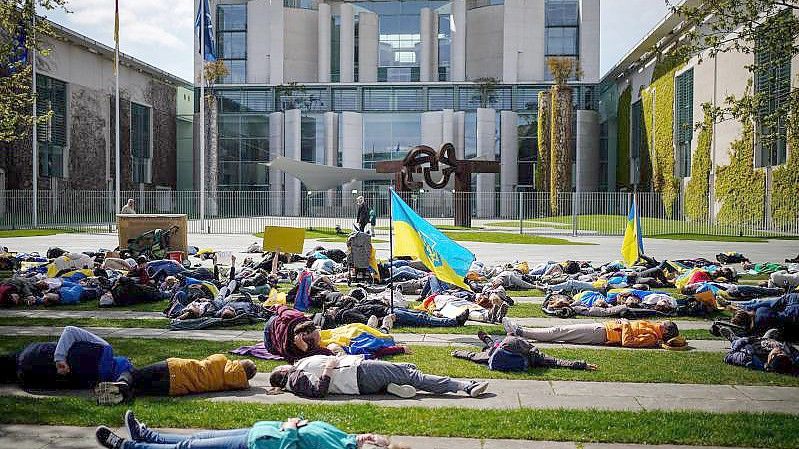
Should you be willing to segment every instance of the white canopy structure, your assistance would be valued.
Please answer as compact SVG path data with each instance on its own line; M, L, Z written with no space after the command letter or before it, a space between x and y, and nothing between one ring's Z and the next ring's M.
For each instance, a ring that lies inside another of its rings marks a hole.
M360 169L328 166L307 162L299 161L278 155L275 159L265 165L282 171L300 180L310 190L327 190L335 188L347 183L356 181L389 180L393 179L394 173L378 173L372 169Z

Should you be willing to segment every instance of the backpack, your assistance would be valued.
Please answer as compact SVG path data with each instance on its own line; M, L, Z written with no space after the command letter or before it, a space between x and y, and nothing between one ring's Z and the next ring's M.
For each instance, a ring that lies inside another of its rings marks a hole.
M530 343L520 337L508 336L494 346L489 357L488 364L490 370L505 371L527 371L530 365L529 354L534 348Z

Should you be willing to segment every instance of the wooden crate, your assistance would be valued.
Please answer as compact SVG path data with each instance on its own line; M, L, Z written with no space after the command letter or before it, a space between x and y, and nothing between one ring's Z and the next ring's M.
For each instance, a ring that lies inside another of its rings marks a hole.
M118 239L120 248L126 248L129 239L135 238L148 231L156 229L167 229L173 226L178 226L177 231L171 236L169 247L169 251L181 251L186 253L188 245L187 238L187 215L183 214L117 214Z

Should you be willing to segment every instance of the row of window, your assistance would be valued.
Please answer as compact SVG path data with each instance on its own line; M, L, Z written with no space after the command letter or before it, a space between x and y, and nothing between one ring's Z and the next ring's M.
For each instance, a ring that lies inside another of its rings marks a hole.
M67 86L65 82L37 73L37 114L44 115L52 111L50 118L44 123L37 126L37 141L39 161L39 175L46 177L64 177L65 155L65 150L67 146L67 113L68 107ZM130 103L130 143L132 163L132 182L137 183L150 183L152 178L152 119L151 108L137 103Z

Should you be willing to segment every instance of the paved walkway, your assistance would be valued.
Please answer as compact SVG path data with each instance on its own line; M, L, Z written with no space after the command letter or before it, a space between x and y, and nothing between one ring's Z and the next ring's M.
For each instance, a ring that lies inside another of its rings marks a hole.
M409 445L415 449L450 449L454 448L465 449L636 449L723 449L718 447L702 446L655 446L631 444L611 444L510 440L487 440L460 438L440 438L396 436L393 440ZM16 425L0 425L0 440L4 447L19 449L55 449L94 448L98 447L94 435L94 427ZM181 429L164 429L164 431L181 434L194 432L193 430ZM116 429L120 435L127 435L123 429Z
M293 403L298 404L344 404L372 404L390 407L452 407L472 409L515 409L524 408L547 409L592 409L620 411L686 410L722 413L743 412L779 412L799 415L799 387L640 383L565 381L514 380L489 379L489 392L481 398L471 398L462 393L442 395L434 395L420 392L414 399L402 399L388 395L352 396L335 395L322 399L304 399L288 393L275 394L269 385L268 373L259 373L252 381L250 390L206 394L195 397L218 401L275 404ZM13 385L1 385L0 395L32 397L67 395L89 396L89 391L24 391Z
M263 341L263 332L259 330L217 330L171 331L165 329L143 328L127 328L85 327L90 331L102 337L125 338L189 339L198 340L231 341ZM397 333L392 334L397 342L416 345L435 346L447 346L482 345L475 335L457 334L419 334ZM57 337L64 327L34 326L0 326L0 336L38 336ZM729 342L718 340L690 340L689 345L693 350L705 352L719 352L726 351L729 347ZM622 348L610 346L592 346L550 343L535 343L539 348L591 348L599 350L621 350L650 351L663 349L644 349Z

